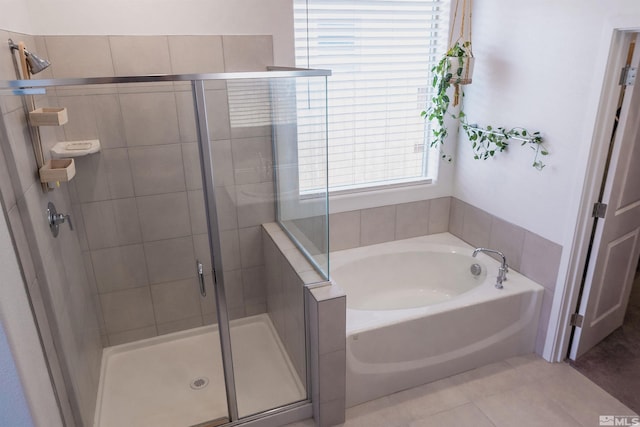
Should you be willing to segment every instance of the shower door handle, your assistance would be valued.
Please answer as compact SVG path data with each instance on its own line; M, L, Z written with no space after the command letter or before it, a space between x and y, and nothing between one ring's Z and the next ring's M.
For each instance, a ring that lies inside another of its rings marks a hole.
M198 274L200 290L202 297L205 297L206 295L205 280L203 270L203 264L197 260L196 259L197 274Z

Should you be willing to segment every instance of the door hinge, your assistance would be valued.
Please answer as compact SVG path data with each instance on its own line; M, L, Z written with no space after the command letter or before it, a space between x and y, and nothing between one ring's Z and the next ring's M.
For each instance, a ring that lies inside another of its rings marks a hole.
M581 328L583 326L584 316L577 313L573 313L575 314L572 314L570 320L570 325L572 326L579 327Z
M630 65L626 65L626 66L622 68L619 83L619 85L630 86L634 85L637 72L637 67L631 67Z
M607 208L607 204L599 202L595 202L593 207L592 216L592 217L597 218L604 218L606 213Z

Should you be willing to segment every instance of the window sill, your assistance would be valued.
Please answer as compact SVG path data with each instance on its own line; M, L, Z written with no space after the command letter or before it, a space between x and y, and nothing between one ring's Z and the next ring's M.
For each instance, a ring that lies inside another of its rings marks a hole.
M429 180L424 180L365 188L336 191L330 192L329 199L329 207L330 213L334 213L371 208L395 204L406 203L435 198L450 196L452 190L450 180L446 180L447 184L440 180Z

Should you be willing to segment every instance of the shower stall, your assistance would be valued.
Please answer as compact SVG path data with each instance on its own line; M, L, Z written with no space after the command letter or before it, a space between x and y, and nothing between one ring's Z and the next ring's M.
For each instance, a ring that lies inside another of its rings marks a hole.
M1 81L0 170L5 166L10 183L1 184L3 212L8 218L63 419L68 426L211 426L250 423L257 426L275 416L287 422L311 417L309 358L304 285L328 280L328 202L326 166L326 71L273 67L270 71ZM307 274L280 274L277 284L270 277L272 257L265 250L265 228L275 224L290 238L292 249L314 266ZM75 174L68 182L40 184L32 148L40 143L45 160L58 156L73 159ZM63 126L33 126L26 115L30 105L67 112L69 122ZM300 169L314 167L316 190L302 193L299 188ZM54 205L59 214L57 238L52 235L46 210ZM314 165L299 163L299 144L314 153ZM303 115L314 123L301 130L297 121Z

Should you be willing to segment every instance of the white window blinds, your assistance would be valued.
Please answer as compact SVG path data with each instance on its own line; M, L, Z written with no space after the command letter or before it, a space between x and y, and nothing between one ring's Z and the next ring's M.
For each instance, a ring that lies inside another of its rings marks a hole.
M329 187L334 190L347 189L423 179L427 177L428 125L420 115L426 104L430 90L429 78L430 70L440 53L444 51L448 29L448 1L401 0L294 0L296 63L300 67L331 69L333 73L328 85L329 173ZM313 129L313 120L307 124L303 112L298 119L300 183L301 191L312 191L317 184L314 176L321 176L316 169L323 166L314 159L318 151L317 144L305 144L305 133ZM299 100L311 95L300 93L311 89L298 86Z

